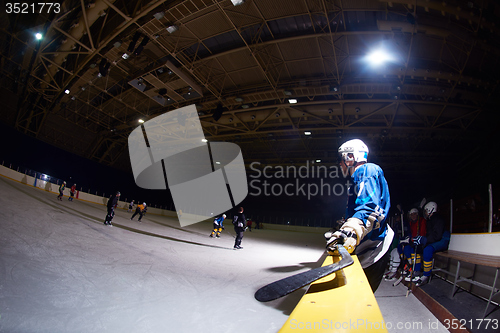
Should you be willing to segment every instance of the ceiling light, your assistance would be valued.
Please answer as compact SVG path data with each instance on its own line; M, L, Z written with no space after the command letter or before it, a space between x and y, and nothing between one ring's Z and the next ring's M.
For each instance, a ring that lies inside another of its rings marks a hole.
M123 59L125 60L129 58L129 55L126 53L125 52L122 56Z
M248 104L244 104L240 106L244 109L250 108L249 107L249 105Z
M36 33L35 36L37 40L41 40L43 36L42 35L41 33Z
M235 100L237 102L243 102L243 98L239 97L236 97Z
M231 0L232 4L235 6L237 6L242 4L246 1L244 0Z
M304 135L310 135L313 134L309 131L306 131L305 130Z
M157 20L159 20L165 16L165 13L163 12L159 12L153 15Z
M394 59L392 55L391 55L386 51L382 49L378 49L378 50L373 51L366 56L365 59L370 65L374 66L378 66L382 65L387 62L395 60Z
M178 26L176 25L171 25L166 28L166 29L169 33L173 33L178 30Z
M140 123L144 123L144 120L143 119L139 119L138 122Z
M316 163L320 163L321 161L321 159L316 159L315 161Z
M65 94L70 94L70 90L68 89L66 89L65 92Z
M288 102L291 104L296 104L297 103L297 99L288 99Z
M290 91L285 90L284 93L284 94L288 96L292 95L292 92Z
M208 142L209 141L205 138L200 141L204 142Z

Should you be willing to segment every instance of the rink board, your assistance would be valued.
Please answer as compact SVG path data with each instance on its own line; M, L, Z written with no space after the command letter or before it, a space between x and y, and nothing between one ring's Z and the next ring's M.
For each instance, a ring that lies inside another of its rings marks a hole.
M387 332L381 312L357 256L353 255L353 264L339 271L312 283L279 332L282 333L302 331L311 332ZM340 258L328 256L324 261L323 266L332 264Z

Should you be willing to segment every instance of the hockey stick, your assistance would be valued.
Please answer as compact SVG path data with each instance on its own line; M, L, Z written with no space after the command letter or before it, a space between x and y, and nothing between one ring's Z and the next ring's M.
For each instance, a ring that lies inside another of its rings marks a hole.
M234 236L228 231L224 229L223 230L225 231L234 238L236 237Z
M354 261L343 245L337 244L337 249L342 258L339 262L317 268L304 272L276 281L261 288L254 295L256 299L261 302L265 302L277 299L303 287L317 280L346 267L352 264Z
M394 287L400 284L404 277L404 267L407 259L406 258L403 253L402 259L400 265L397 270L401 272L399 278L393 283L393 287Z
M416 263L417 259L418 244L415 248L415 253L413 261L412 270L410 274L410 280L408 285L407 294L406 292L406 296L407 298L411 290L411 285L412 285L415 268Z

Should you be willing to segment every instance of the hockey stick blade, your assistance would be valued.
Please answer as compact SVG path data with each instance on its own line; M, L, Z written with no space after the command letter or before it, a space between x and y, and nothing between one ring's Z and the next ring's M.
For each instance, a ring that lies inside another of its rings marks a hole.
M342 258L339 262L329 265L317 268L304 272L276 281L261 288L255 293L255 299L261 302L265 302L275 300L303 287L317 280L346 267L352 264L354 261L345 248L341 245L337 245L337 248Z
M393 284L393 288L394 287L400 284L404 277L402 274Z

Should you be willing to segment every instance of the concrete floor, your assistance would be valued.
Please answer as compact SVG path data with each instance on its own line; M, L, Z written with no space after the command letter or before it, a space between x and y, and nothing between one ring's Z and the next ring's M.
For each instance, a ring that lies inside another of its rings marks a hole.
M199 223L181 229L176 219L147 214L141 223L130 220L131 213L119 209L113 221L114 227L103 226L106 207L80 201L57 200L56 195L8 179L0 176L0 289L0 332L51 332L135 332L278 332L304 292L300 290L278 300L261 304L252 297L258 288L275 280L321 265L324 246L323 236L319 234L263 229L245 233L241 250L233 250L232 224L228 223L221 239L210 239L211 223ZM441 324L436 330L428 327L436 321L435 317L411 295L407 299L405 287L392 287L391 283L383 281L376 295L385 320L391 323L390 332L447 332ZM407 324L420 321L422 328L408 330ZM406 326L399 330L398 322Z

